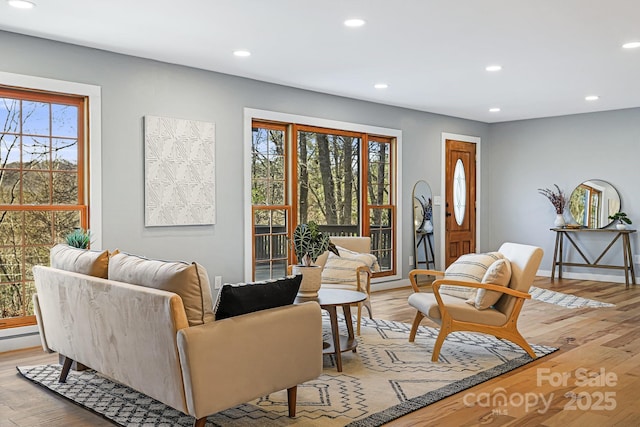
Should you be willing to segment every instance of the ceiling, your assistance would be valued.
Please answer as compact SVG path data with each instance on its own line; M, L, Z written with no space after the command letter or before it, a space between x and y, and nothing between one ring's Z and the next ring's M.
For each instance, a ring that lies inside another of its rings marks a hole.
M634 107L640 107L640 49L622 49L623 42L640 41L640 0L331 0L311 1L289 0L34 0L36 8L21 11L0 0L0 29L101 49L250 78L294 87L490 123ZM347 28L342 21L356 17L367 21L361 28ZM231 53L238 49L248 49L252 55L241 59ZM503 65L500 72L487 72L484 67L495 64ZM374 89L374 83L388 83L388 89ZM601 99L586 102L585 96L595 94ZM498 112L488 112L493 107L502 109Z

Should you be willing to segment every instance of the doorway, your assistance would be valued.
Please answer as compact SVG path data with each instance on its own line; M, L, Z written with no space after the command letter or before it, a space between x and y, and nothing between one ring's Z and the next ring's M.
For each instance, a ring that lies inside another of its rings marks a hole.
M464 254L476 252L478 231L477 222L477 201L478 197L477 186L477 145L480 139L476 138L454 136L445 138L443 134L444 146L444 212L444 254L443 258L446 268L459 257Z

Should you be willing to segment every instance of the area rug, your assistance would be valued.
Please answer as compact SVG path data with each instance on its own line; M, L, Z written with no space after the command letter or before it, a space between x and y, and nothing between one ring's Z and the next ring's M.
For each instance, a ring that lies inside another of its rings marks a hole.
M317 380L306 382L298 387L297 415L294 419L287 418L287 391L278 392L208 417L207 426L270 426L378 426L454 394L531 362L531 358L518 346L486 335L457 332L449 335L443 346L438 364L430 362L431 354L438 330L427 327L420 327L414 344L408 342L410 325L396 322L363 318L362 333L358 340L357 352L342 353L343 373L336 371L333 357L326 356L323 374ZM70 372L66 385L58 383L60 365L18 366L18 371L26 378L122 426L191 426L194 419L129 388L113 382L92 371ZM538 356L549 354L558 349L545 346L531 345ZM342 333L347 334L341 319Z
M533 299L544 302L557 305L568 308L582 308L586 307L593 308L614 307L614 304L589 299L545 289L538 288L533 286L528 290Z

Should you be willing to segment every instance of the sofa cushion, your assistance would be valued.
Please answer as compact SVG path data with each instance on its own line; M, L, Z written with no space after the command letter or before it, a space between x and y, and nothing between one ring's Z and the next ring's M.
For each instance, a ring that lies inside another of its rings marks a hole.
M482 280L482 284L494 284L500 286L507 287L509 284L511 276L511 266L509 260L505 259L499 259L490 266ZM477 309L482 310L486 309L494 305L500 298L504 294L500 292L483 289L476 289L474 293L466 302L472 305Z
M226 284L221 288L219 292L215 310L215 319L218 320L258 311L293 304L299 289L302 278L302 275L290 276L272 281L241 284Z
M154 260L124 253L120 253L111 257L108 270L108 279L163 290L175 293L181 297L190 327L210 322L214 320L212 296L207 273L204 267L197 263L174 262Z
M108 274L109 254L108 250L98 251L77 248L64 244L56 244L50 251L50 264L52 268L89 275L94 277L107 278Z
M369 268L372 272L376 272L380 270L376 256L369 253L361 253L349 250L343 247L337 246L340 255L339 256L329 252L328 257L322 272L322 283L349 284L356 286L357 282L355 272L358 267L365 266Z
M499 259L503 259L505 257L498 252L491 252L487 253L475 253L462 255L446 269L444 277L448 279L481 283L490 266ZM440 288L440 293L466 299L471 298L475 293L476 289L468 287L452 285L442 285Z

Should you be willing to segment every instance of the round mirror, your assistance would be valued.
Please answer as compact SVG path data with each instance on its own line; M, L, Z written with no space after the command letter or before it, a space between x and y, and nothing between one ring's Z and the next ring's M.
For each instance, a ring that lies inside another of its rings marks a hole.
M597 229L606 227L613 222L608 217L620 211L621 203L619 194L615 188L609 183L603 180L592 179L583 182L576 187L571 194L569 201L569 211L571 215L576 223L587 228Z
M419 268L419 264L424 264L428 270L430 263L435 269L433 245L433 234L434 230L433 221L433 213L432 192L430 187L427 182L420 180L414 185L412 198L413 202L414 240L414 268Z

